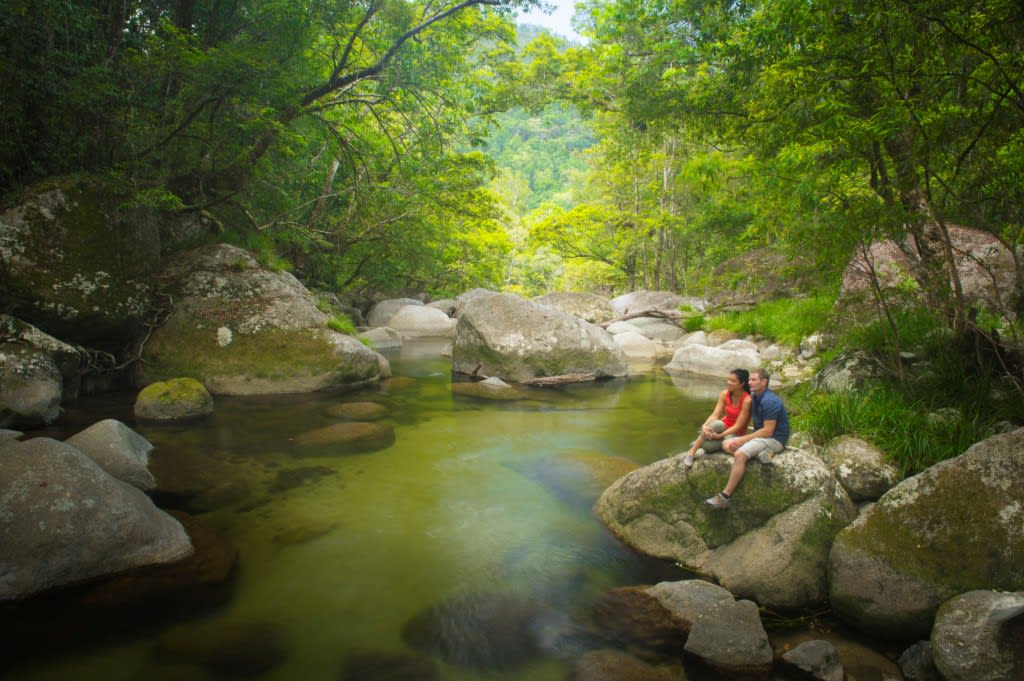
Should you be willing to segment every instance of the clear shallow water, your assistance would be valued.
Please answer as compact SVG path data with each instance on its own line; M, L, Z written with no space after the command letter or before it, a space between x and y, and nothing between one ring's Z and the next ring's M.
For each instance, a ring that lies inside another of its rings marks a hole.
M217 400L214 417L188 426L148 426L131 420L131 396L83 399L49 435L63 438L104 417L120 418L154 443L153 466L187 468L213 489L189 502L209 510L200 516L240 549L240 571L231 602L213 613L176 626L222 627L241 622L269 622L278 627L287 644L288 658L259 679L340 679L343 658L361 650L408 651L401 634L406 622L429 605L463 594L497 594L536 598L564 613L579 609L613 586L686 578L682 570L637 559L616 544L589 512L590 500L566 495L537 472L544 463L559 455L626 457L641 466L683 449L706 414L720 386L718 381L675 382L660 371L622 381L531 391L529 399L506 403L453 395L449 363L433 345L421 345L391 359L395 378L378 387L348 394ZM193 665L176 664L153 656L154 635L139 639L51 657L17 668L9 678L22 681L63 678L89 680L186 678L205 679L230 678ZM296 444L300 434L338 421L325 412L339 401L372 401L388 406L396 442L379 451L351 454L338 447L307 448ZM506 679L564 680L570 665L554 654L512 671L484 673L441 662L445 680ZM316 467L323 476L292 489L274 490L280 472Z

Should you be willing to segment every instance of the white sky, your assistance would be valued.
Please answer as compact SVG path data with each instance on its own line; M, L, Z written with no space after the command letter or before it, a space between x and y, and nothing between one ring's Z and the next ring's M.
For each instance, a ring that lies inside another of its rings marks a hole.
M582 38L573 29L571 25L571 19L574 12L574 7L576 0L542 0L546 4L554 5L555 10L549 14L545 14L541 9L534 9L527 13L518 14L517 22L539 25L565 37L578 42L583 42Z

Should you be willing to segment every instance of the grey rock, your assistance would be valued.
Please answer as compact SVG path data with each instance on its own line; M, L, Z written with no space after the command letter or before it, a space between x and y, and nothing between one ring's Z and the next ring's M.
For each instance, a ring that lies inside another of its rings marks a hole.
M675 293L664 291L635 291L616 297L609 302L619 316L629 313L636 313L651 310L657 310L665 312L678 312L683 304L688 301Z
M367 324L371 327L377 327L390 326L391 319L403 308L409 306L414 306L423 307L424 303L418 300L411 298L400 298L383 300L375 304L367 315L366 320Z
M41 350L14 343L2 343L0 347L0 427L36 427L54 422L60 416L63 385L61 374L49 355Z
M823 451L823 457L841 483L855 502L876 500L897 483L901 477L898 469L887 461L883 452L869 443L854 436L844 435L825 444Z
M144 491L153 490L156 485L155 478L148 468L149 453L155 448L148 440L121 422L113 419L106 419L96 423L66 440L66 444L73 446L87 455L109 474Z
M591 323L598 324L608 321L617 316L616 312L608 300L595 294L574 292L552 292L532 299L532 302L546 307L550 307L581 318Z
M138 489L111 476L87 456L72 446L47 438L36 438L25 442L7 443L0 453L0 544L5 548L0 557L0 601L22 598L50 588L72 584L141 566L173 562L190 554L193 550L190 539L180 523L154 506L152 501Z
M685 651L695 656L725 675L766 677L772 668L773 652L759 615L757 605L751 601L741 600L733 602L724 601L713 604L695 623L686 642Z
M931 636L931 641L934 663L944 681L1018 681L1024 677L1024 646L1020 645L1024 637L1024 591L1015 593L975 590L950 599L939 608Z
M802 673L802 678L811 679L818 681L843 681L845 677L845 672L839 661L838 652L835 646L830 642L822 640L807 641L784 653L781 658L786 664Z
M645 590L657 599L682 625L686 632L690 631L703 612L720 603L732 602L736 599L728 590L700 579L693 579L674 582L662 582Z
M670 362L664 366L664 370L671 374L682 374L686 373L709 376L726 376L732 369L741 368L749 371L758 368L761 364L761 360L758 354L752 351L742 351L723 349L716 347L693 344L689 344L681 347L676 350Z
M1020 510L1024 505L1024 487L1018 483L1024 476L1024 428L978 442L960 456L942 462L896 485L836 536L829 559L830 603L838 616L868 633L902 638L926 636L931 629L939 605L953 596L979 588L1013 590L1024 589L1024 535L1020 528Z
M907 648L899 657L898 663L906 681L942 681L935 666L930 641L924 640L916 643Z

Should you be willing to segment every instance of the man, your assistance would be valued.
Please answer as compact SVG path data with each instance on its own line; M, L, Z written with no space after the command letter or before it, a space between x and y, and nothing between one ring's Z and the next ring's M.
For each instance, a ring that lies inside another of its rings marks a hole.
M734 456L733 466L727 483L722 492L706 500L704 504L711 509L724 510L729 508L732 495L745 473L748 460L757 457L762 463L769 464L773 455L782 451L785 447L790 434L788 415L780 397L768 389L770 374L765 368L758 368L750 374L749 385L752 398L751 410L755 430L748 434L723 441L723 451Z

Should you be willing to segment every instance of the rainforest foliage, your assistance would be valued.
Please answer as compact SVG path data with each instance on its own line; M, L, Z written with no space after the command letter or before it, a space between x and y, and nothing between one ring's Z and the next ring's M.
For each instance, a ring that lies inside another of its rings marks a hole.
M960 224L984 231L1017 251L1024 240L1024 6L1015 0L728 0L589 0L578 5L577 22L587 44L573 44L532 27L515 32L514 13L534 0L309 0L1 0L0 192L10 197L34 183L65 175L98 174L130 191L134 201L179 212L204 211L220 229L209 238L240 242L316 286L347 292L394 291L407 287L445 296L477 285L534 294L555 288L622 290L644 288L702 294L716 266L756 247L786 255L825 284L834 283L843 264L873 241L891 237L912 263L904 286L955 329L1018 337L1013 315L970 307L954 274L948 225ZM874 308L897 335L891 299L875 290ZM1007 309L1020 311L1022 267L1016 260L1016 285L1004 291Z

